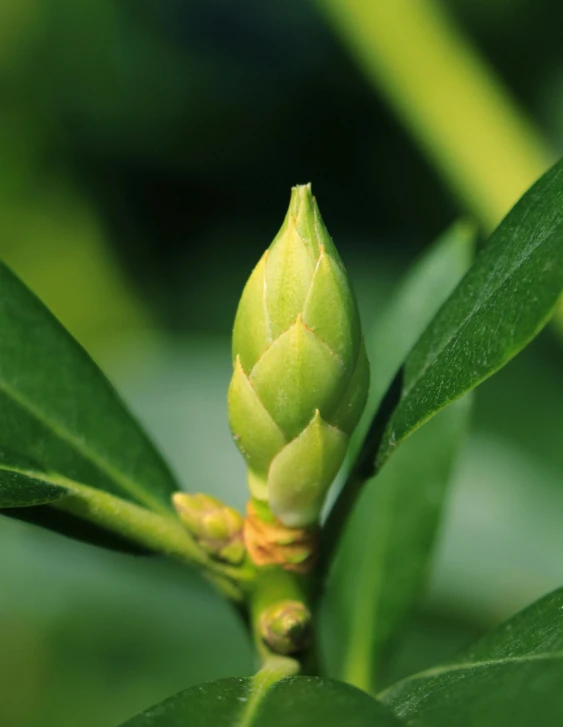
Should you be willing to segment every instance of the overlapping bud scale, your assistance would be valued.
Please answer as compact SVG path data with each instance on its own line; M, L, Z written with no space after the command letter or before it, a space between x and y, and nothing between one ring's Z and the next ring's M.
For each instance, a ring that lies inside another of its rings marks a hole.
M229 419L235 441L247 461L250 491L255 499L267 502L273 513L288 527L304 527L316 522L327 490L343 462L349 438L364 408L369 384L369 371L356 303L343 264L323 223L309 184L293 188L288 213L278 234L250 276L240 300L233 332L234 373L229 390Z

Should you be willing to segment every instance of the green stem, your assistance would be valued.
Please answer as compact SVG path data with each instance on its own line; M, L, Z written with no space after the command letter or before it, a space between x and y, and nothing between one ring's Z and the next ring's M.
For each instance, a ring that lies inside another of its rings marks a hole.
M251 623L256 649L263 664L273 654L263 642L260 633L260 619L263 612L271 606L285 600L297 601L308 605L307 587L303 576L277 567L259 569L250 600L250 609Z
M305 605L313 614L312 600L313 592L311 575L306 576L282 569L283 568L270 568L258 569L257 578L250 596L250 619L256 650L262 664L266 664L270 658L276 656L264 642L261 636L260 624L262 615L270 606L274 606L283 601L295 601ZM311 675L318 674L317 644L314 629L309 642L304 651L294 655L294 660L299 666L300 672Z
M4 465L2 469L18 473L31 478L62 487L67 493L48 504L114 532L148 549L188 564L200 570L205 577L212 581L228 599L242 603L255 577L255 568L247 559L240 567L234 567L214 560L198 546L186 529L174 515L162 515L106 492L76 482L56 473L39 472Z
M253 722L261 703L266 695L271 686L282 679L299 674L300 666L298 661L292 658L274 655L269 655L264 661L261 669L253 678L249 693L249 700L242 714L239 718L237 722L238 727L250 727Z
M511 98L506 88L437 2L429 0L315 0L335 31L340 35L371 81L382 94L433 164L467 209L490 228L496 225L522 193L547 169L554 156L542 137Z
M244 583L253 580L253 569L246 564L239 568L223 564L213 560L198 546L186 529L173 515L165 516L158 514L105 492L80 484L58 475L49 477L51 482L65 486L72 494L52 504L54 506L108 529L112 530L149 549L196 567L212 580L225 596L236 601L243 600Z

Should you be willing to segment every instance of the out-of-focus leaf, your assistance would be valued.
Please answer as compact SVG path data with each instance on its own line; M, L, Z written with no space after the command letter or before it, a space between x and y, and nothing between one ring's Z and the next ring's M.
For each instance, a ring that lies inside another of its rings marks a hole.
M464 400L444 412L412 438L380 474L365 489L347 524L344 539L328 594L342 603L342 626L345 630L343 654L339 658L339 675L366 690L371 689L381 652L401 624L406 614L418 597L425 578L452 466L464 431L469 409L469 400ZM369 409L373 412L391 377L428 322L466 271L471 261L474 234L466 224L460 223L451 228L429 251L407 276L387 311L368 340L373 362L373 384Z
M559 162L526 193L502 222L467 274L427 328L407 358L401 376L400 400L391 417L376 455L376 468L381 467L397 446L422 424L442 409L500 369L535 337L551 316L563 287L563 162ZM363 454L373 461L373 447L368 446Z
M553 157L552 152L513 101L494 71L448 15L451 4L430 0L419 2L396 0L392 2L368 2L364 0L317 0L318 5L378 93L383 96L446 182L447 188L458 195L468 209L487 225L494 225L522 193L548 166ZM487 4L487 18L503 5L496 2Z
M476 240L476 229L469 222L461 220L447 229L408 271L373 330L366 338L369 359L372 365L372 372L368 402L357 436L365 434L386 390L403 361L441 306L455 289L471 264Z
M408 441L360 498L344 539L342 556L337 567L342 574L342 581L336 586L345 602L345 621L347 633L341 676L351 683L365 689L372 689L383 651L401 627L406 616L423 592L453 466L466 430L471 403L469 396L443 412Z
M0 119L0 157L3 161L0 177L0 206L5 210L0 220L0 259L23 280L88 351L96 356L106 351L108 340L116 340L123 332L153 335L147 302L139 299L114 257L102 223L96 212L81 193L56 175L45 171L36 157L42 158L46 152L41 146L45 141L41 135L41 124L32 113L31 121L23 114L9 119L9 128L5 129L4 118ZM9 167L4 166L4 157L9 159ZM46 173L49 179L47 184L42 181Z
M397 727L401 724L394 715L374 699L349 685L315 677L294 677L283 679L264 689L259 687L254 678L224 679L199 685L183 691L125 723L122 727L207 727L214 725L225 727L308 727L315 725L330 727Z
M563 722L563 618L563 588L542 599L502 625L464 651L454 660L411 676L393 685L381 694L380 698L389 706L409 725L420 727L438 727L454 725L458 727L498 727L505 724L514 727L555 727Z

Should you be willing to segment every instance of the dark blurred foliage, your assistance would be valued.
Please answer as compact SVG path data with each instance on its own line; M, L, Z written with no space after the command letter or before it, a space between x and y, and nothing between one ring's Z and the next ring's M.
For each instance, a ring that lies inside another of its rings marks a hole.
M176 329L226 332L245 276L282 221L290 185L312 180L330 230L348 258L391 253L404 263L449 223L459 210L389 111L324 24L312 4L296 0L280 3L179 0L73 4L66 0L49 0L34 7L30 0L20 42L11 52L18 66L6 65L7 105L27 125L43 166L62 168L99 212L123 267L144 300L157 308L163 323ZM554 144L562 136L563 95L553 85L563 72L563 61L557 30L563 12L555 0L500 0L485 4L459 0L449 4L530 113L551 130ZM216 284L223 291L217 301Z
M283 220L291 185L312 180L326 222L356 282L366 327L398 275L462 211L309 2L298 0L265 3L261 0L121 0L1 0L0 5L0 253L102 361L171 460L186 488L209 490L240 505L244 497L244 468L229 440L224 399L229 376L228 336L242 284ZM253 661L241 627L229 609L198 579L169 564L106 553L3 519L0 525L0 724L4 727L89 727L112 724L175 691L204 679L249 673ZM561 343L549 329L538 342L479 391L474 434L458 475L428 602L387 671L388 680L446 657L490 625L562 581L560 519L563 514L561 430ZM556 0L451 0L446 3L556 149L563 149L563 5ZM174 335L149 345L138 328L162 328Z
M408 254L422 247L451 220L456 212L430 170L309 4L295 0L285 3L231 2L87 3L75 6L66 0L45 2L26 62L11 84L11 91L20 98L19 110L43 136L43 163L63 167L100 212L127 273L133 277L144 299L157 306L164 322L177 328L226 331L246 274L275 233L285 213L290 185L312 180L330 229L348 257L353 245L360 255L399 241ZM221 285L220 301L216 301L216 283Z

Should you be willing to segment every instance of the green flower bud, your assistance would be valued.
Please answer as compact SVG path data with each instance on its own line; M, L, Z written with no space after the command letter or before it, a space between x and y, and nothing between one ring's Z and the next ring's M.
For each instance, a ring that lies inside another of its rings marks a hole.
M205 551L215 558L233 564L241 563L245 553L245 548L242 535L244 522L240 513L211 496L203 494L191 494L178 492L173 495L173 503L180 518L193 537Z
M249 485L253 497L268 504L273 513L288 527L308 527L318 518L327 490L342 464L350 437L364 408L369 386L369 366L362 337L357 306L345 269L320 216L310 185L293 187L288 213L280 231L250 276L240 300L233 331L233 352L234 372L229 391L229 421L236 443L247 461Z
M260 636L270 649L278 654L286 655L301 651L307 644L311 630L311 614L308 608L302 603L298 601L287 600L275 604L266 609L260 616Z

